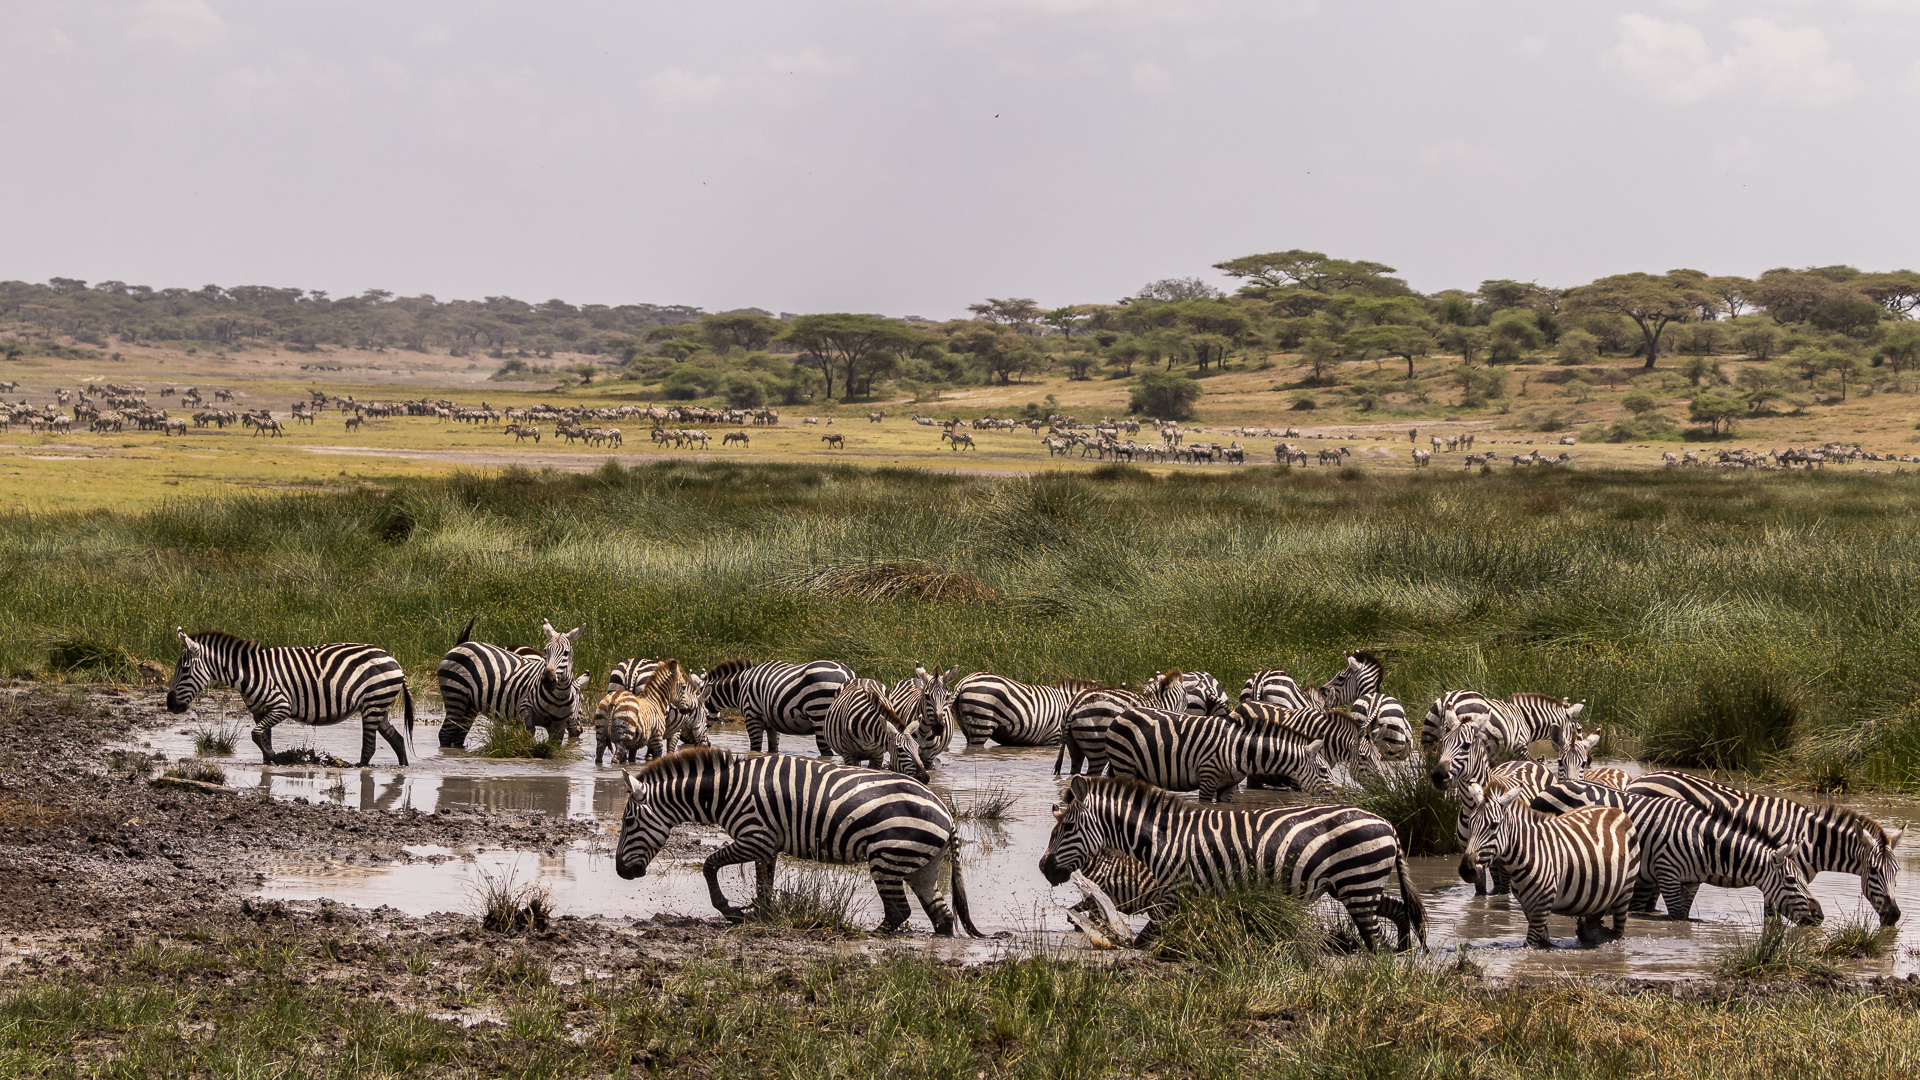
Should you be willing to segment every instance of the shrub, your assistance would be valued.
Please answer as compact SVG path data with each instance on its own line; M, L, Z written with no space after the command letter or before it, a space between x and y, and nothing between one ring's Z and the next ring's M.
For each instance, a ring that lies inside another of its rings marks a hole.
M1327 948L1331 937L1316 918L1311 904L1266 882L1249 882L1212 894L1183 893L1171 914L1153 923L1152 947L1161 959L1190 961L1211 967L1229 968L1278 957L1310 967Z
M1132 392L1129 402L1129 412L1167 420L1184 420L1193 417L1193 405L1201 396L1202 388L1196 380L1164 370L1150 369L1141 375Z
M487 932L510 934L532 931L541 932L547 930L552 912L551 897L547 889L536 884L516 884L514 871L510 870L498 876L482 871L478 894L481 928Z
M792 871L784 884L777 882L767 903L753 905L748 914L752 923L773 929L824 932L837 936L861 936L864 932L854 921L862 885L860 878L850 873L834 871L824 867L810 866Z
M519 721L490 718L488 722L487 737L479 750L482 755L494 758L520 758L557 759L569 753L558 739L537 739L534 730Z
M1678 687L1669 693L1642 735L1648 760L1665 765L1736 770L1757 773L1788 744L1802 713L1795 693L1770 672L1748 669L1703 674L1694 687Z
M1454 793L1436 788L1430 781L1421 758L1417 755L1412 759L1388 765L1383 776L1364 771L1357 776L1361 791L1352 797L1353 805L1381 816L1395 827L1403 850L1409 855L1442 855L1457 852L1458 846L1455 831L1458 803Z

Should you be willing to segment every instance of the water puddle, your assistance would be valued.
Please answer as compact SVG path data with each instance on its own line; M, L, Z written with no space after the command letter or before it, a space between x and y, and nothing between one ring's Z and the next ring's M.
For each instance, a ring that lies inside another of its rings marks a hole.
M627 792L616 768L593 766L589 733L586 753L558 760L493 759L438 747L434 727L416 730L414 765L396 769L383 743L369 770L262 767L242 730L239 753L221 761L231 786L264 789L276 797L328 801L365 810L522 810L600 821L601 837L544 852L411 846L405 860L382 864L292 858L270 869L259 895L290 900L328 899L369 908L386 904L411 914L473 911L489 879L545 886L562 915L644 920L656 915L710 917L713 913L697 858L662 858L642 880L623 881L613 872L610 848ZM1479 897L1456 876L1457 856L1412 859L1413 875L1428 908L1428 942L1437 951L1464 945L1491 976L1529 977L1565 974L1671 979L1709 976L1718 951L1756 936L1762 919L1759 892L1701 887L1690 923L1633 917L1626 938L1594 949L1526 950L1524 917L1510 897ZM1051 829L1050 808L1058 792L1053 749L993 747L953 750L935 772L933 785L964 811L995 794L1012 800L1000 821L962 821L967 846L966 881L975 923L986 933L1009 932L1023 945L1054 946L1079 940L1057 905L1079 899L1073 887L1050 888L1036 869ZM1856 965L1862 974L1904 975L1920 970L1920 828L1920 803L1897 798L1849 801L1889 826L1909 826L1900 848L1899 900L1906 915L1886 957ZM1877 923L1853 876L1827 873L1812 883L1832 925L1848 920ZM353 723L320 729L281 727L276 748L303 746L353 761L358 755L360 729ZM851 883L860 923L878 924L881 906L866 874L850 867L820 871ZM192 753L193 719L151 739L151 747L173 758ZM751 867L734 867L721 874L722 887L737 904L751 899ZM746 736L738 723L714 726L714 745L744 752ZM686 834L702 851L726 842L719 832L695 827ZM1285 801L1277 792L1241 792L1240 806ZM1558 944L1572 944L1572 920L1556 917L1551 924ZM986 955L982 946L940 943L960 958ZM916 904L912 926L926 926ZM801 865L782 860L782 875Z

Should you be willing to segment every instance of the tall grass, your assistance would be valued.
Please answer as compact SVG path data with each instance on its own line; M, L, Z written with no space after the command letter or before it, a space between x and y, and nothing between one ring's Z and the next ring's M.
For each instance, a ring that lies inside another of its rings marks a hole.
M0 515L0 555L36 571L0 579L0 673L81 678L109 672L111 657L172 659L174 625L222 628L277 643L371 639L396 654L426 693L435 663L471 616L482 640L537 645L539 619L588 626L575 662L598 675L627 655L671 655L700 667L727 658L840 658L871 677L900 678L931 657L1039 682L1073 674L1118 683L1172 666L1213 671L1229 684L1268 666L1324 679L1347 648L1367 647L1388 659L1388 688L1416 714L1444 689L1539 690L1585 699L1597 725L1635 737L1663 760L1745 769L1817 770L1825 783L1906 786L1920 782L1920 690L1908 659L1920 632L1920 548L1909 541L1920 492L1896 476L1609 472L1395 475L1255 468L1155 479L1148 474L963 477L896 470L678 462L570 476L507 471L392 483L386 490L187 501L136 514Z

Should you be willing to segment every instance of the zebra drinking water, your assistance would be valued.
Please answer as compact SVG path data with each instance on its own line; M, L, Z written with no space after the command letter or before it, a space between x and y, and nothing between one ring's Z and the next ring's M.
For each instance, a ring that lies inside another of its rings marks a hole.
M1347 909L1364 944L1371 949L1380 941L1377 919L1383 915L1396 924L1400 947L1409 946L1415 933L1424 944L1425 910L1391 824L1377 815L1348 806L1328 805L1243 810L1191 804L1165 791L1131 779L1074 776L1055 809L1056 824L1039 867L1050 884L1063 884L1075 870L1087 870L1104 849L1120 849L1149 866L1157 888L1217 892L1241 882L1266 882L1310 901L1329 894ZM1397 879L1398 897L1387 895Z
M403 669L389 653L368 644L342 643L305 647L263 647L259 642L220 631L187 632L176 627L183 648L167 691L166 706L175 715L187 711L196 697L213 681L223 682L238 692L256 722L251 735L267 763L272 762L272 728L287 718L317 726L341 722L358 710L363 727L359 768L370 765L377 733L387 741L403 767L408 764L407 744L388 720L396 696L403 701L405 730L410 740L414 718L413 702Z
M953 686L953 712L969 746L983 746L990 739L1005 746L1050 746L1061 738L1066 711L1079 690L1101 686L1087 679L1063 679L1041 687L991 673L975 672Z
M768 752L777 752L780 734L813 735L820 756L831 755L822 731L823 720L837 692L856 676L850 668L836 661L818 660L803 664L769 661L754 666L739 658L721 663L706 673L707 705L711 710L730 709L740 711L747 724L750 749L760 751L764 737Z
M823 731L827 744L849 764L902 773L924 782L928 775L916 740L919 732L919 717L905 715L888 702L886 685L875 680L856 678L846 683L832 701L824 720Z
M541 625L547 641L544 649L510 648L469 640L475 622L471 618L455 646L444 655L438 666L439 685L446 712L439 738L441 747L462 747L474 719L480 716L525 723L528 729L545 726L549 740L581 734L582 688L588 679L587 673L573 674L573 648L584 626L563 634L544 619Z
M1227 802L1242 780L1252 774L1286 777L1304 792L1325 793L1333 790L1331 767L1323 753L1324 739L1306 740L1282 724L1263 717L1211 717L1136 706L1115 717L1106 737L1113 776L1134 778L1171 791L1198 790L1201 801Z
M880 932L896 931L911 914L905 894L910 885L938 935L954 936L956 919L972 936L982 936L971 922L958 858L952 859L952 907L936 888L943 856L957 853L958 835L950 813L933 791L907 777L789 755L738 757L725 750L692 747L657 759L627 777L629 799L623 813L615 854L615 871L627 881L643 875L675 826L692 821L718 826L730 834L730 842L707 857L703 869L713 906L732 922L742 921L746 913L729 902L717 879L720 868L750 862L756 865L756 904L770 902L777 855L834 863L866 862L886 910Z

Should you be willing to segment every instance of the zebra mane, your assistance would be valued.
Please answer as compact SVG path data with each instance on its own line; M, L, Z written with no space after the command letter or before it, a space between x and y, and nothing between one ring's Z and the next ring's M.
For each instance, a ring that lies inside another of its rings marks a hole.
M224 631L216 630L204 630L187 634L189 638L202 645L209 645L226 643L249 647L258 647L261 643L255 639L250 639Z
M1064 677L1046 685L1056 688L1072 690L1109 690L1114 688L1095 680L1077 677Z
M710 768L715 769L724 768L732 764L734 756L730 750L711 747L691 747L682 749L651 760L634 775L641 780L674 778L684 774Z
M1557 707L1564 707L1569 704L1567 699L1543 693L1533 692L1516 692L1506 699L1508 703L1516 706L1529 702L1549 705Z
M734 677L752 666L748 660L736 657L721 662L709 670L707 677L710 682L720 682Z
M1808 808L1815 819L1844 831L1858 831L1874 842L1884 846L1890 840L1885 826L1862 812L1834 803L1823 803Z
M667 689L682 675L682 668L677 660L669 658L661 661L650 675L645 686L633 690L638 696L650 696L664 699Z
M1355 651L1349 654L1352 658L1360 661L1363 666L1384 668L1383 662L1374 654L1368 651Z

